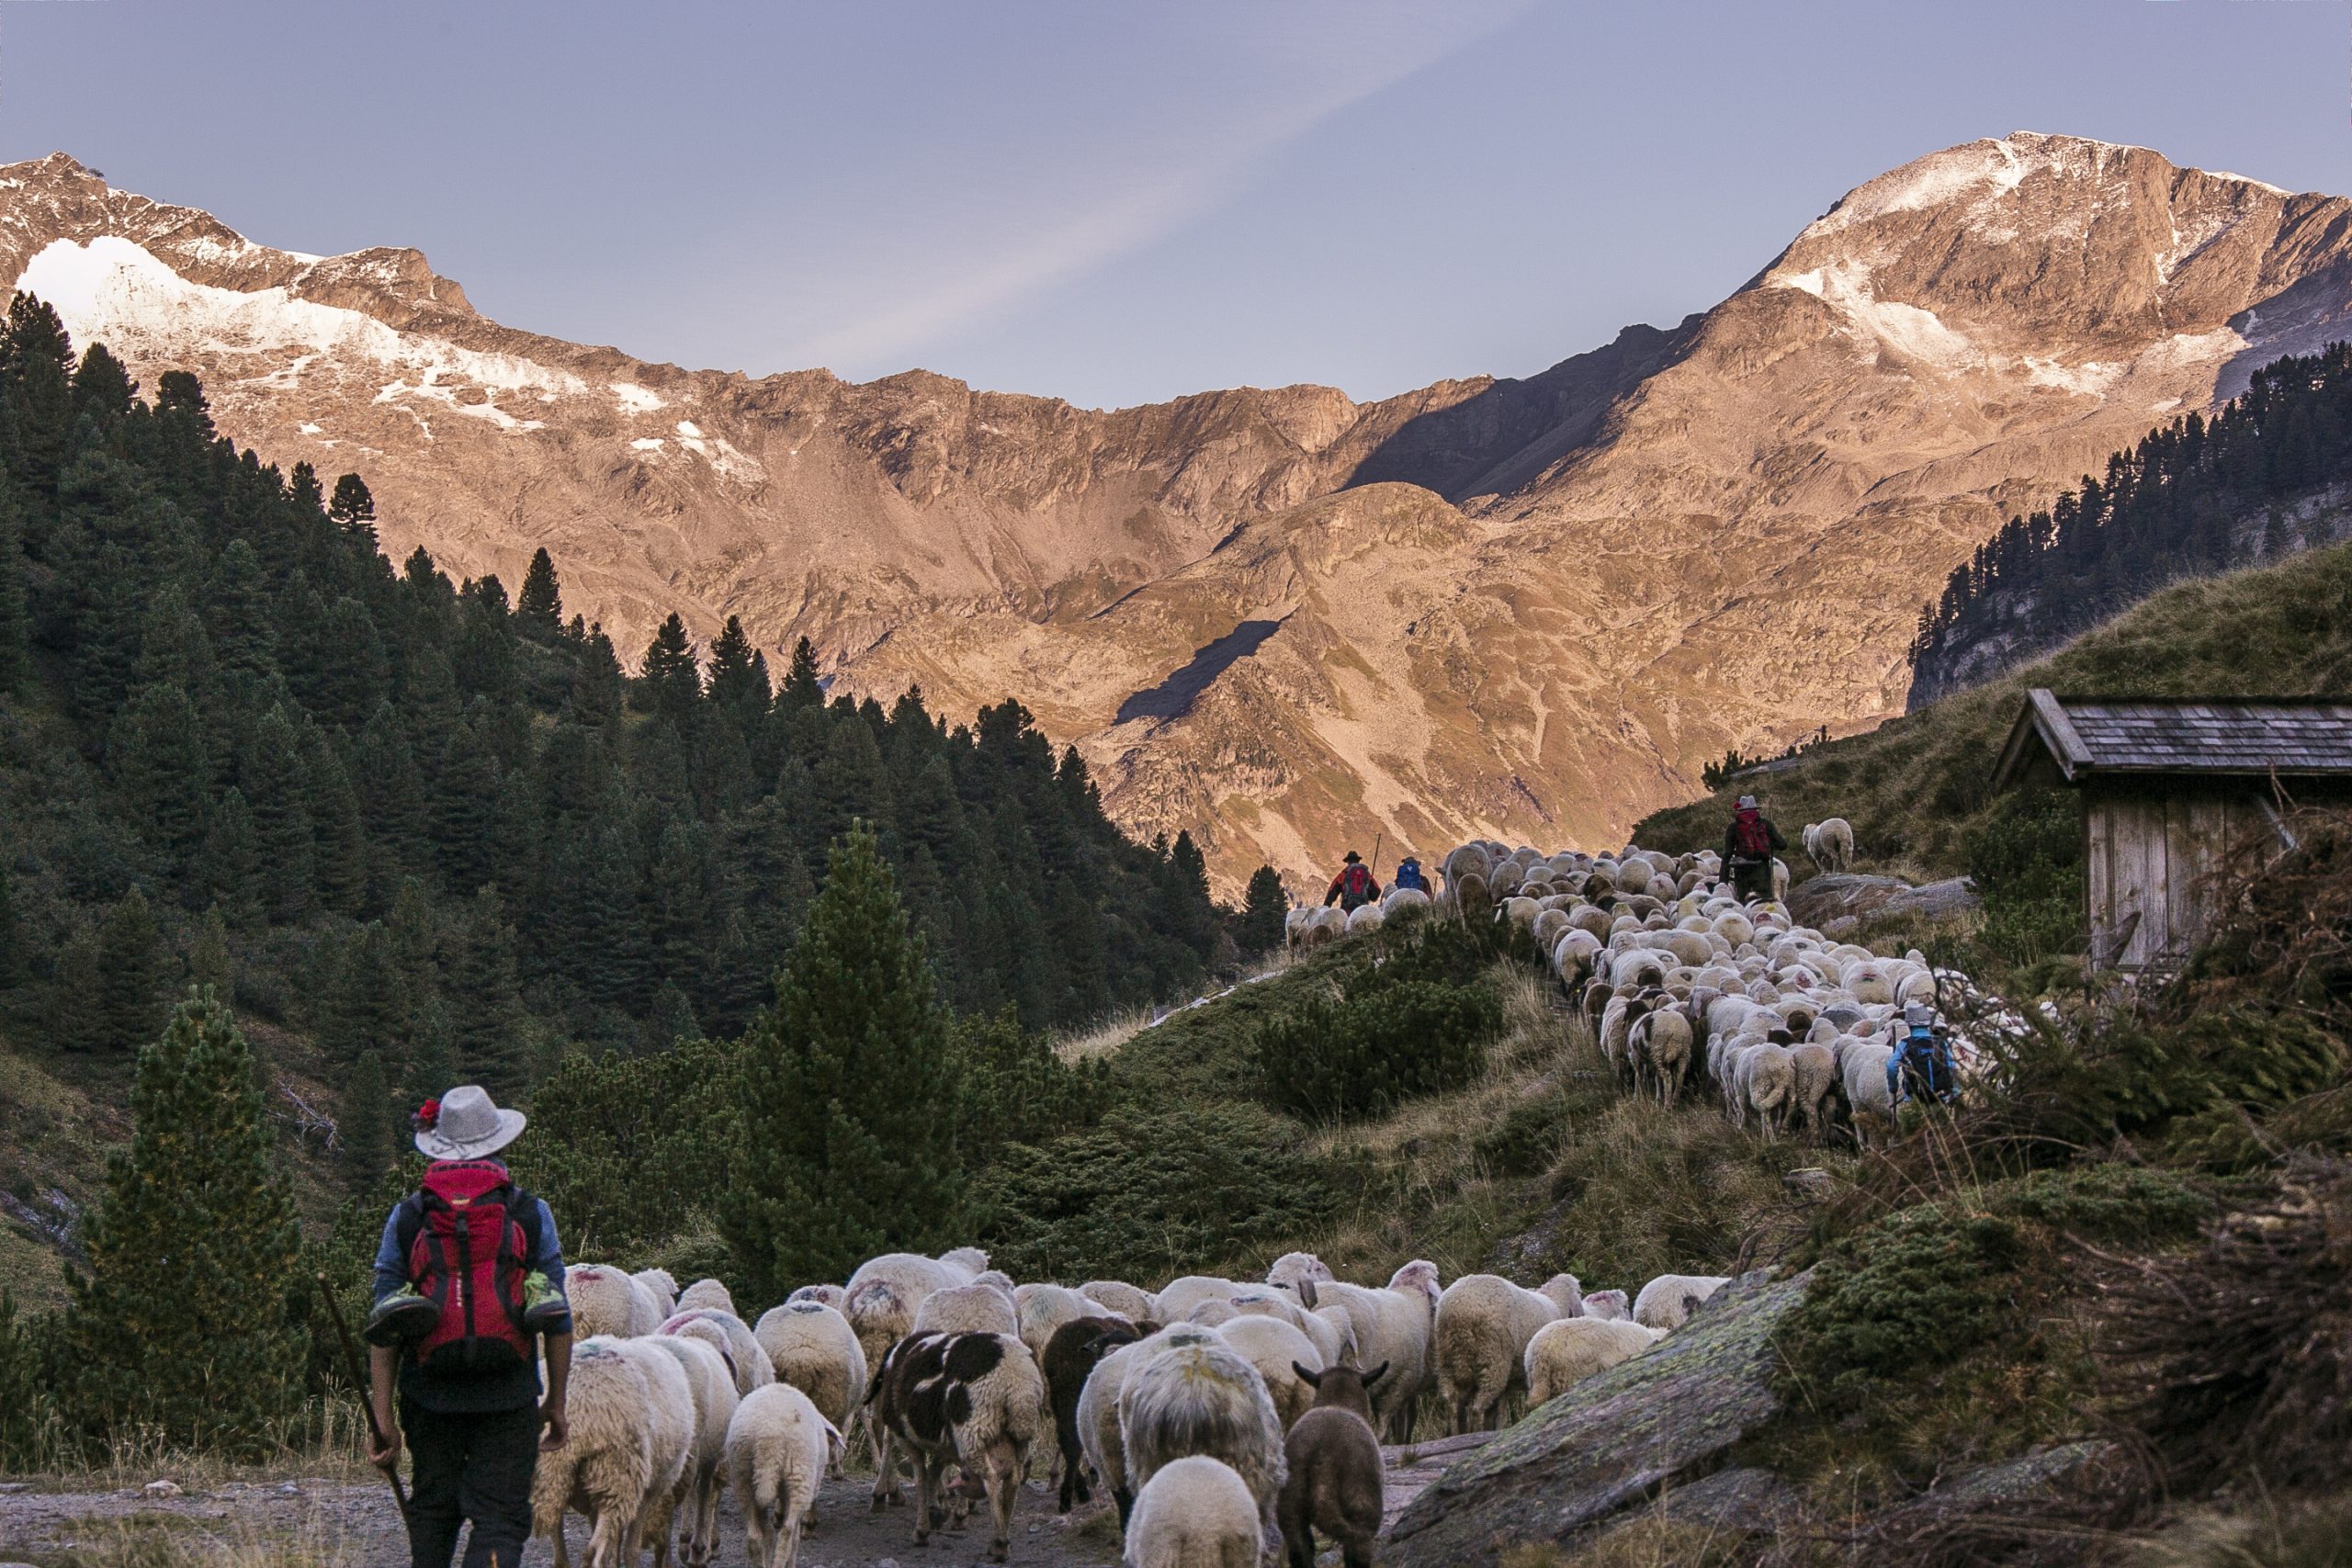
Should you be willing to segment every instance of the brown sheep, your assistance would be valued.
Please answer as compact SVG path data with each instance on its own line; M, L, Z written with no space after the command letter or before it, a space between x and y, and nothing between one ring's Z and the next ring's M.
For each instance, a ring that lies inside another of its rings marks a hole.
M1291 1568L1314 1568L1313 1530L1317 1529L1341 1546L1345 1568L1371 1568L1374 1541L1382 1525L1384 1507L1382 1456L1371 1422L1371 1404L1365 1390L1388 1370L1385 1362L1365 1372L1343 1364L1317 1371L1294 1364L1294 1371L1317 1392L1315 1404L1292 1429L1284 1445L1288 1473L1278 1505L1278 1519Z
M1073 1504L1091 1501L1077 1420L1079 1400L1093 1367L1112 1350L1157 1330L1107 1317L1086 1317L1061 1325L1047 1340L1041 1360L1061 1460L1058 1513L1068 1514Z

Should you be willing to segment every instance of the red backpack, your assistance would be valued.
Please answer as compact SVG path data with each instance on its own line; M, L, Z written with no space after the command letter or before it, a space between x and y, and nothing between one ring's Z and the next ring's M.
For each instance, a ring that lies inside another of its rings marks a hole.
M518 1214L531 1212L532 1200L514 1187L504 1168L493 1160L435 1162L428 1169L403 1221L409 1277L418 1292L441 1307L437 1324L412 1350L418 1363L440 1371L495 1371L532 1360L535 1351L533 1337L524 1327L524 1279L531 1248Z
M1361 863L1349 865L1342 873L1341 886L1343 898L1367 899L1372 880L1370 871Z
M1744 856L1759 857L1770 855L1771 848L1770 835L1758 810L1745 809L1736 812L1734 840L1736 850Z

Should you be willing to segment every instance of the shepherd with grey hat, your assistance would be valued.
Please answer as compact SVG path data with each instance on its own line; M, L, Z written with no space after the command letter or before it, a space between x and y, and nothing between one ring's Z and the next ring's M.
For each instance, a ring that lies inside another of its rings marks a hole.
M366 1334L371 1344L371 1397L383 1439L369 1458L386 1471L395 1469L404 1440L413 1456L413 1495L408 1513L413 1568L450 1568L461 1524L472 1524L463 1568L516 1568L531 1528L530 1492L537 1451L564 1444L571 1330L562 1257L552 1213L543 1201L518 1189L497 1155L524 1132L525 1114L499 1107L482 1087L466 1084L424 1103L412 1117L416 1148L431 1160L419 1189L396 1204L386 1223L375 1261L374 1302ZM544 1397L538 1370L542 1345L546 1368Z

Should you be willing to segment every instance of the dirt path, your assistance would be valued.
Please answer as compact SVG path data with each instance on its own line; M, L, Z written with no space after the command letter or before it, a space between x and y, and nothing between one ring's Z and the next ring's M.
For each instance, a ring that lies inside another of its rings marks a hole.
M140 1489L100 1492L0 1491L0 1568L24 1563L100 1568L217 1556L227 1568L300 1562L303 1568L406 1568L406 1541L389 1492L381 1484L314 1477L229 1483L159 1496ZM817 1530L803 1539L804 1568L956 1568L985 1563L988 1540L985 1513L958 1531L935 1532L927 1547L915 1548L906 1508L870 1513L870 1477L852 1475L829 1481L820 1495ZM1015 1568L1111 1568L1120 1561L1116 1531L1108 1507L1099 1504L1060 1518L1043 1482L1025 1486L1014 1517L1011 1560ZM1385 1450L1389 1519L1463 1451L1487 1440L1483 1435ZM722 1495L718 1568L749 1568L742 1523L730 1497ZM584 1544L585 1524L575 1517L568 1522L575 1565ZM523 1568L549 1568L544 1543L534 1542ZM157 1554L159 1538L174 1550Z
M336 1568L406 1568L407 1544L389 1492L381 1486L300 1477L282 1482L242 1483L155 1498L136 1491L93 1493L22 1492L0 1496L0 1559L49 1565L71 1557L84 1562L122 1562L135 1542L162 1535L177 1547L208 1550L243 1568L275 1560ZM808 1568L852 1568L894 1562L905 1568L956 1568L985 1562L988 1541L986 1512L958 1531L935 1531L927 1547L914 1547L907 1508L869 1513L870 1479L854 1476L829 1481L820 1496L817 1531L804 1538L800 1561ZM1039 1482L1025 1486L1014 1519L1011 1561L1018 1568L1105 1568L1119 1562L1115 1529L1099 1506L1057 1518L1052 1495ZM742 1523L729 1498L723 1498L718 1568L748 1568ZM575 1566L584 1545L585 1524L575 1517L568 1525ZM550 1559L543 1542L533 1542L524 1568L548 1568Z

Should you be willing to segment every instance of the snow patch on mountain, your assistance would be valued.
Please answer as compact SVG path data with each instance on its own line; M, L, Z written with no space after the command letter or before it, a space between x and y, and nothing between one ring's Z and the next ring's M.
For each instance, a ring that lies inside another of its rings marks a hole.
M420 378L409 390L454 401L454 389L437 385L444 377L490 389L552 397L583 395L588 388L578 377L520 356L478 352L427 335L403 333L357 310L293 298L283 287L243 292L188 281L148 250L124 238L101 235L85 243L57 239L33 256L13 286L51 304L77 344L104 340L119 348L134 343L156 357L237 356L250 360L252 378L282 389L288 370L298 375L321 356L336 367L364 363L390 367ZM386 387L375 400L391 400Z
M1910 359L1947 369L1981 364L1984 356L1966 336L1948 327L1935 312L1899 301L1877 299L1872 292L1871 268L1860 262L1841 261L1824 267L1793 274L1776 274L1768 279L1769 286L1797 289L1818 297L1841 313L1854 334Z
M664 400L650 389L634 383L617 381L608 384L622 412L628 414L644 414L659 411L665 406Z

